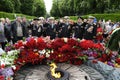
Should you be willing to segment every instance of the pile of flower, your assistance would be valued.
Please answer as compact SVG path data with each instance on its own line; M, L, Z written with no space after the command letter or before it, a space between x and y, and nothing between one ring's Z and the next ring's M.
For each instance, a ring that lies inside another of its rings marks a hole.
M87 59L91 58L89 57L97 58L101 56L101 55L97 54L103 51L101 50L105 50L104 49L103 45L99 44L100 43L95 43L92 41L88 40L84 40L80 41L76 39L68 38L70 39L66 38L59 38L51 41L48 37L47 39L45 38L37 38L29 37L31 38L27 38L26 41L19 41L15 44L14 45L15 49L20 49L20 54L19 54L17 59L14 60L15 64L19 67L23 66L25 64L39 64L43 63L46 64L48 60L49 61L53 61L57 63L62 62L67 62L73 64L79 65L83 63L85 62L83 61L87 61Z
M94 43L93 41L89 40L79 40L71 38L58 38L54 40L50 40L50 37L41 38L43 37L36 38L30 37L25 40L26 41L21 40L14 44L15 45L10 45L6 47L6 53L0 56L1 63L2 63L0 67L0 75L8 76L12 76L14 73L14 71L16 71L20 69L21 67L22 66L26 64L33 64L31 65L38 64L47 64L47 62L52 61L57 62L55 63L60 63L65 62L76 65L79 65L87 61L87 60L91 60L94 62L92 63L97 63L98 60L106 63L112 66L116 66L115 63L120 64L120 60L119 57L116 57L115 53L112 52L105 48L102 44L98 43ZM6 68L8 72L10 70L9 74L4 74L6 70ZM15 65L15 69L14 67ZM13 73L12 71L13 69Z
M9 51L6 53L1 54L0 57L0 80L11 80L14 78L10 77L14 75L14 71L16 68L14 64L14 60L17 59L19 52L20 54L19 50L12 50L10 51Z

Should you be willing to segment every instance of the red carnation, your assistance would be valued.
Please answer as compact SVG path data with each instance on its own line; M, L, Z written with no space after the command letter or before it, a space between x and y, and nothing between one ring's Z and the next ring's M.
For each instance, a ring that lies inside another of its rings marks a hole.
M71 46L67 44L65 45L60 48L59 49L60 52L69 52L70 51L71 53L72 49Z
M79 44L77 40L71 38L70 40L69 38L67 44L73 46L78 46L78 44Z
M82 49L86 49L93 48L94 42L90 40L85 40L81 41L79 45Z
M16 49L18 49L22 47L23 46L24 46L23 42L24 41L20 40L18 42L13 45Z
M107 55L108 54L102 54L101 58L98 58L98 60L104 62L108 60L109 59Z
M102 44L100 43L96 43L95 45L94 43L94 48L101 50L104 50L104 48Z
M5 80L5 76L1 75L0 76L0 80Z
M96 60L92 60L92 63L98 63L98 61Z
M46 44L42 38L38 38L37 40L36 47L40 50L42 50L46 48L47 47Z
M116 61L120 66L120 58L117 58Z
M91 55L95 58L96 58L100 55L96 53L95 53Z
M36 40L34 38L30 38L29 41L28 40L25 46L27 48L32 49L36 49Z
M55 39L51 44L52 45L51 48L56 50L64 45L65 43L63 39L57 38L59 39Z

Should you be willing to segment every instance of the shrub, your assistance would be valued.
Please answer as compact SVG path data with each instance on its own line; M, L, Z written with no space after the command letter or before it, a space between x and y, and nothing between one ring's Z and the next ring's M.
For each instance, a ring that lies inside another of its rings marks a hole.
M12 20L16 19L15 18L15 14L16 14L16 16L26 17L27 19L31 19L36 18L34 16L30 16L22 14L12 13L2 12L0 12L0 18L3 18L1 17L6 18L6 17Z
M120 21L120 14L116 13L112 13L110 14L92 14L81 16L84 18L88 18L89 15L90 17L90 15L95 17L99 20L100 19L110 20L109 19L113 21ZM70 19L75 20L77 20L77 16L70 16Z

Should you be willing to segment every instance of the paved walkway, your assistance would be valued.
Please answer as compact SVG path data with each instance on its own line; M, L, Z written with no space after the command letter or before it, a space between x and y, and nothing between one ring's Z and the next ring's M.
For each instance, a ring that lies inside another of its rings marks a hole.
M103 76L97 71L94 69L90 67L85 65L77 66L69 64L61 63L59 64L57 64L59 68L60 68L70 73L70 75L69 80L105 80ZM48 72L50 67L46 65L36 65L34 66L25 66L20 70L16 73L15 80L48 80L46 76L46 75ZM86 77L88 78L85 78Z

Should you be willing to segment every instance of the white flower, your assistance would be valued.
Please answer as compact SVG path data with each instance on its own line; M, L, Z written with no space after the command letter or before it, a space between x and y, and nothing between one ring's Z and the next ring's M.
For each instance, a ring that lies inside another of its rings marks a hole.
M55 52L53 51L52 49L51 53Z
M39 50L35 49L33 51L35 52Z
M63 38L64 40L64 42L68 42L68 38Z
M19 53L19 50L10 50L12 51L8 51L7 54L10 56L15 55Z
M12 66L11 67L15 70L16 70L16 66L14 65Z
M46 53L46 54L47 59L50 55L49 53Z
M1 48L0 49L0 55L1 55L6 52Z
M5 65L5 63L2 59L0 62L0 65Z
M14 54L13 51L9 51L6 53L10 56Z
M47 52L46 51L45 49L42 50L37 52L40 53L42 55L43 55Z

